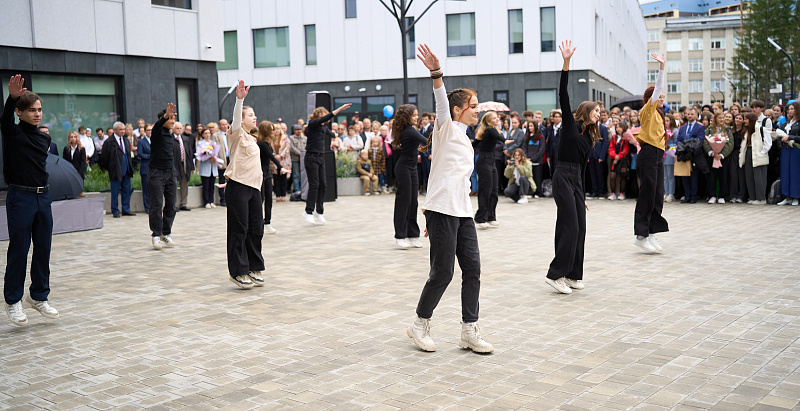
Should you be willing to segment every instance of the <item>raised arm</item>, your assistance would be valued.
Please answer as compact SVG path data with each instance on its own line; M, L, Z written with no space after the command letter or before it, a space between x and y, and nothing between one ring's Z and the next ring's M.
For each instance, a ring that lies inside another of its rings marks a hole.
M570 60L576 49L576 47L573 48L570 40L565 40L559 47L562 54L563 62L560 82L559 91L559 96L562 112L562 118L565 120L572 119L572 111L570 105L568 90L568 75Z
M654 91L650 100L650 104L655 104L660 97L663 92L665 83L665 55L663 54L659 56L657 53L651 53L651 57L660 63L659 71L655 82Z
M236 99L233 116L233 120L231 128L231 132L241 128L242 121L243 99L247 96L250 87L245 87L245 84L243 80L240 80L237 86L236 93Z
M431 50L427 44L423 43L418 48L417 58L421 60L424 65L430 70L433 83L433 89L436 102L436 111L437 115L436 120L441 124L452 120L450 113L449 102L447 98L447 93L442 78L443 74L441 70L441 66L439 60Z
M14 131L15 125L14 120L15 108L17 100L28 90L23 87L24 83L22 76L18 74L10 78L8 85L8 93L9 95L5 103L2 115L0 118L0 132L2 132L3 138L9 137Z

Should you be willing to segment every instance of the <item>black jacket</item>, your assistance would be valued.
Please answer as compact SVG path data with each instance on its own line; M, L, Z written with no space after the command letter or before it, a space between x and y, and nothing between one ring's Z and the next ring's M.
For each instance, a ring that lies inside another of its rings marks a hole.
M120 181L125 177L132 177L133 173L133 169L132 162L130 158L130 154L131 150L130 143L127 138L123 137L122 140L125 146L125 155L128 159L128 166L126 170L122 170L123 158L123 153L117 141L116 135L112 135L102 146L100 161L100 165L108 171L109 179L113 181Z
M82 178L85 178L86 153L84 148L76 148L73 157L69 144L63 148L63 152L62 157L71 163Z
M180 137L183 141L185 158L185 173L188 177L195 168L194 160L195 148L195 142L193 138L182 134ZM173 149L173 155L174 167L177 174L179 177L181 174L181 164L180 143L177 141L173 141L172 147ZM170 137L174 140L174 133Z
M39 131L37 127L23 121L15 125L14 111L17 100L8 96L0 120L0 134L2 134L3 156L3 169L5 177L7 183L26 186L39 187L47 185L48 177L46 170L46 161L51 139L49 135Z

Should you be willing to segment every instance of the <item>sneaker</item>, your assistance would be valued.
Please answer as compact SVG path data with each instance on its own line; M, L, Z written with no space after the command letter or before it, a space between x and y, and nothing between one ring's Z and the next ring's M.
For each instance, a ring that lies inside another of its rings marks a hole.
M277 232L277 231L271 224L267 224L264 229L266 234L276 234Z
M323 214L320 214L315 211L313 213L314 220L315 219L318 224L323 225L326 223L326 219L324 218Z
M526 204L530 201L525 197L522 197L516 202L519 204Z
M216 205L214 203L210 203L211 208L216 208Z
M395 241L398 246L402 248L411 248L412 246L408 239L401 239L395 238Z
M651 234L645 239L648 240L651 246L659 253L663 252L663 248L658 242L656 238L655 234Z
M307 223L314 224L316 224L316 222L313 215L303 212L303 217Z
M798 206L800 204L800 200L796 199L793 199L791 205L794 206Z
M477 353L491 353L493 349L492 345L482 339L481 331L477 323L462 323L462 327L461 338L459 346L463 348L468 348Z
M608 197L608 200L617 200L617 195L613 193Z
M626 196L622 193L621 192L617 198L617 200L625 200L626 198Z
M379 190L378 190L374 192L373 195L380 195L383 193Z
M651 245L650 241L646 238L640 239L637 237L634 242L634 245L649 253L653 253L657 250Z
M666 196L665 202L670 203L675 201L674 195L670 194Z
M756 204L756 201L754 200L750 200L745 204L751 205Z
M571 288L566 284L564 277L554 280L547 278L545 280L545 282L554 288L561 293L566 294L571 294L572 292Z
M714 196L713 196L708 200L708 204L715 204L717 200L718 199Z
M436 351L436 347L430 335L431 328L430 323L430 319L417 318L411 326L407 328L407 335L414 340L414 342L421 350L429 352Z
M486 222L482 222L484 223L479 223L478 222L477 227L481 229L487 229L492 227Z
M59 312L54 308L49 305L47 301L41 301L33 300L28 294L24 299L25 304L39 312L43 316L47 318L54 319L59 318Z
M362 195L366 196L370 196L371 195L370 192L366 192Z
M718 204L725 204L726 202L724 198L719 198L717 201Z
M262 287L265 283L265 281L262 275L262 271L249 271L248 275L254 286Z
M421 248L424 246L423 245L418 237L416 238L408 238L407 240L410 244L412 246L415 248Z
M250 289L254 287L254 284L251 279L249 275L241 275L234 277L229 276L229 280L237 285L241 288L246 289Z
M208 209L212 208L211 205L212 204L205 204L205 208Z
M177 244L176 243L172 238L171 235L165 235L161 237L161 240L169 247L173 247Z
M159 236L153 236L152 239L152 245L155 250L158 250L162 249L165 245L164 243Z
M752 204L757 205L764 205L766 204L766 200L757 200Z
M499 222L495 221L489 221L488 224L492 227L498 227L500 225Z
M564 277L564 283L569 287L573 289L582 290L585 288L583 283L582 280L575 280Z
M792 201L787 198L776 204L779 205L789 205L791 202Z
M22 303L21 301L11 305L4 303L6 313L9 317L12 323L18 326L25 326L28 322L27 316L25 314L22 309Z

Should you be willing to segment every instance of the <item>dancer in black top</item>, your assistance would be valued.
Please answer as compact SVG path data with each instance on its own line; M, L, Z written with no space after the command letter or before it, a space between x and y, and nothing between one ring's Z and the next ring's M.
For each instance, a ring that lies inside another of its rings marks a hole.
M496 156L495 148L497 144L506 142L503 136L499 131L500 121L498 114L490 110L483 117L477 130L473 146L478 148L478 155L475 165L478 177L478 209L475 215L475 220L478 228L485 229L498 226L496 219L496 209L498 201L498 188L499 182L497 168L495 164Z
M598 121L600 117L600 110L597 103L588 101L581 103L573 117L567 89L569 64L574 51L571 41L567 40L559 46L564 61L560 79L559 95L563 118L557 164L552 181L554 199L558 208L555 232L555 255L548 272L546 282L561 293L570 294L573 289L583 289L583 264L586 227L586 212L588 208L585 201L585 173L590 149L600 139Z
M325 224L326 220L323 216L324 208L323 204L326 188L326 181L324 161L325 141L329 131L323 126L340 112L349 108L352 104L346 104L330 113L323 107L317 107L310 117L306 131L307 141L304 163L308 182L308 190L305 209L303 216L308 223L315 224Z
M408 248L412 247L421 248L422 244L419 239L420 231L417 221L419 182L417 170L419 147L426 144L428 140L412 125L417 124L419 116L416 106L408 103L399 107L392 125L392 135L395 136L392 142L392 146L396 161L395 165L396 191L394 214L395 240L398 246L402 248Z
M260 156L263 178L263 182L261 190L262 201L264 202L264 217L265 233L272 234L276 234L277 230L271 225L272 198L273 184L273 176L270 170L270 161L277 167L278 173L281 177L288 173L289 170L283 168L280 162L274 155L272 145L274 141L274 124L268 121L263 121L259 123L257 131L257 141L260 152Z

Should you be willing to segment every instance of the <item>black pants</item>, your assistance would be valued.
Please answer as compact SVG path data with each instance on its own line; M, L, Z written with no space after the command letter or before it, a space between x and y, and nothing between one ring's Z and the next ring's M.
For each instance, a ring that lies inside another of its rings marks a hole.
M662 215L664 190L664 170L663 161L664 151L649 144L643 144L637 158L637 168L640 184L634 216L634 231L637 236L647 237L652 234L669 231L668 224Z
M466 323L478 321L480 284L480 255L474 221L469 217L456 217L426 210L425 215L427 228L430 241L430 270L429 277L422 291L416 312L420 318L431 318L434 310L453 277L455 260L456 257L462 272L461 297L462 309L462 321Z
M685 193L685 200L697 200L698 184L700 172L699 170L693 169L691 172L690 176L681 177ZM637 167L638 169L638 162Z
M226 205L225 198L225 188L221 186L218 190L221 205ZM219 177L219 185L222 185L226 183L226 179L224 175L226 169L220 169L219 171L218 169Z
M478 176L478 209L475 216L476 223L484 223L490 221L496 221L496 209L498 201L498 171L495 164L494 153L488 152L480 152L477 160L475 164Z
M507 186L509 179L505 177L504 172L506 166L505 155L502 153L499 154L495 152L495 156L501 159L495 159L494 162L497 175L496 174L496 179L498 182L495 187L495 191L499 194L500 190L502 190ZM481 184L479 179L479 190Z
M261 252L264 229L263 218L261 212L261 191L229 179L226 187L227 205L227 251L229 274L233 277L247 274L251 271L261 271L265 269L263 256Z
M395 165L395 176L397 189L395 198L394 217L395 238L399 239L410 238L418 238L420 235L420 231L417 221L418 197L419 193L419 183L416 165L416 161L402 158Z
M173 168L165 169L158 169L150 168L148 172L149 216L149 224L152 232L152 236L170 235L176 212L177 183L175 170Z
M214 203L214 184L216 180L216 177L212 176L205 177L201 175L202 189L202 193L204 205L206 204L210 204Z
M505 196L510 198L515 202L519 200L522 196L526 195L530 190L530 183L525 175L514 181L516 182L510 184L504 191Z
M604 173L606 166L605 162L600 162L596 159L590 159L587 165L589 170L590 177L591 183L591 190L588 192L591 194L600 195L604 195L606 192L605 183L606 181Z
M728 176L728 194L726 198L729 201L735 198L739 198L741 190L740 191L739 168L739 150L735 149L723 162L723 167Z
M548 270L547 277L554 280L564 277L575 280L582 280L583 271L584 249L586 230L585 197L583 191L582 173L584 172L579 164L559 161L552 180L553 188L553 195L557 208L557 217L555 231L555 255Z
M288 185L288 181L286 175L280 174L272 174L274 185L274 191L277 197L284 197L287 195Z
M543 173L544 167L543 163L538 165L533 165L532 170L533 180L536 187L534 194L540 196L538 197L543 197L542 189Z
M7 263L4 281L4 294L5 302L10 305L15 304L23 298L26 273L27 257L32 241L33 247L31 266L31 284L29 290L32 299L38 301L46 301L49 295L50 259L53 225L53 221L51 208L52 196L50 191L38 194L10 188L7 193L6 202L6 208L9 239L7 254Z
M304 163L308 181L308 190L305 211L308 214L312 214L315 210L315 206L318 214L323 214L324 210L323 203L327 186L326 178L324 157L323 153L306 152Z
M273 181L272 176L268 171L263 177L263 182L261 192L262 201L264 204L264 225L271 224L272 202Z
M395 160L394 155L388 155L387 153L385 163L386 187L388 188L394 184L392 182L394 178Z
M709 170L707 187L708 191L708 197L726 198L728 195L728 175L727 170L729 162L729 157L722 160L723 167L719 168L713 168L713 157L709 162ZM717 196L717 184L719 181L719 193Z

